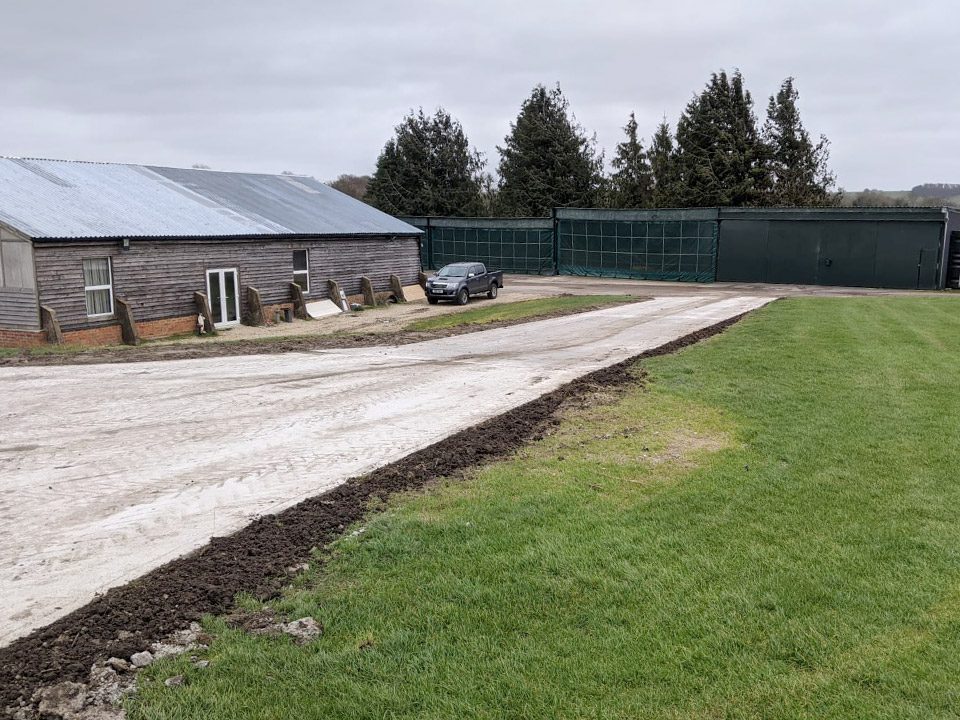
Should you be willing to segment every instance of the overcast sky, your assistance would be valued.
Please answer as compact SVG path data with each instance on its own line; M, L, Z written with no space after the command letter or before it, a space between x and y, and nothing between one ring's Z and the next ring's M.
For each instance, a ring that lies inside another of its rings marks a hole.
M195 0L0 0L4 30L0 49L0 154L185 166L200 162L216 169L306 173L325 181L341 173L369 173L392 129L411 108L443 106L461 121L470 139L496 168L497 148L534 84L560 84L580 122L611 155L630 110L634 111L646 140L664 114L672 125L692 94L702 88L712 70L741 68L762 123L767 100L785 76L795 76L804 120L812 135L826 134L832 142L832 165L845 189L904 189L923 182L960 182L960 94L956 89L955 0L702 0L565 2L561 0L405 1Z

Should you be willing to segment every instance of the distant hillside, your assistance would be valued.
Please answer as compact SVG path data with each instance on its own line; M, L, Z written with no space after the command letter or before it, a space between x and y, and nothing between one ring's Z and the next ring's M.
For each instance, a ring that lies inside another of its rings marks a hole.
M890 190L866 189L860 192L844 192L841 202L841 206L854 207L934 207L947 206L960 208L960 184L929 183L916 186L910 190Z
M914 196L930 198L950 198L960 196L960 184L934 183L925 183L927 184L918 185L911 189L910 193Z

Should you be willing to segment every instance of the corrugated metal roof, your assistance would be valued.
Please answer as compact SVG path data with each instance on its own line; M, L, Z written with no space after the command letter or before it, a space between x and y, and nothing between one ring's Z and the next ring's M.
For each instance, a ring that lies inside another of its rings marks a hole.
M33 238L162 237L302 235L415 234L421 230L330 188L310 177L242 173L132 165L36 159L0 158L0 221Z

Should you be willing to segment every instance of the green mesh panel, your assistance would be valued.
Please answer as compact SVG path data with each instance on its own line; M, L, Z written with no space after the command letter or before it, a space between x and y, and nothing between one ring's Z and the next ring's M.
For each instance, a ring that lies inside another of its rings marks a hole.
M421 247L421 261L424 268L437 269L448 263L463 261L475 261L484 263L491 270L530 274L553 274L554 269L552 220L544 218L431 218L428 225L426 218L400 218L426 232Z
M716 278L718 222L717 209L669 210L606 210L561 208L557 210L557 259L554 255L553 223L547 218L432 218L402 218L425 231L420 253L423 267L436 269L450 262L479 261L491 268L517 273L552 274L556 266L561 274L658 280L713 282Z
M486 228L474 227L431 227L433 264L437 268L449 263L461 261L478 261L484 263L488 268L516 273L553 274L553 242L551 229Z
M617 213L607 212L605 217L561 218L558 223L559 247L559 270L561 274L657 280L712 282L716 279L717 223L715 219L700 219L693 213L658 214L646 213ZM645 215L658 218L646 220Z

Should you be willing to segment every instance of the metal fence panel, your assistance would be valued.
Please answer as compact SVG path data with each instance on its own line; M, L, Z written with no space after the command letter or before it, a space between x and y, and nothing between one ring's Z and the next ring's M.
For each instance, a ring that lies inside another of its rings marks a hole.
M552 243L552 228L542 229L483 228L479 227L431 227L431 236L433 263L436 268L452 262L477 260L484 263L488 268L517 273L538 274L553 274Z
M715 210L638 211L564 210L557 212L559 273L572 275L678 281L713 282L716 277L717 223Z
M523 274L554 274L553 245L553 224L550 218L429 218L402 218L407 222L425 230L425 239L421 248L421 260L424 268L437 269L449 263L464 261L476 261L484 263L490 269Z

